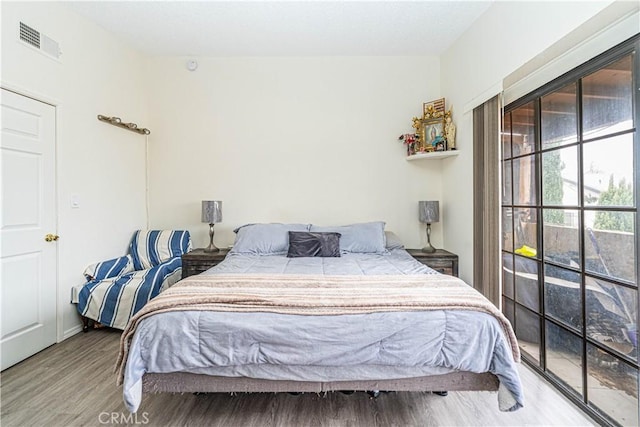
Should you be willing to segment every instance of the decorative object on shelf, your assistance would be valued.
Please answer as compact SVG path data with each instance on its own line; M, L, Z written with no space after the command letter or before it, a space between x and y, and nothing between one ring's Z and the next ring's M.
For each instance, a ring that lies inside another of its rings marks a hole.
M213 242L214 232L214 224L222 221L222 201L202 201L202 217L201 221L205 223L209 223L210 230L209 228L210 243L208 247L203 249L206 252L217 252L221 250L215 246Z
M412 122L416 133L401 135L399 139L404 141L407 146L407 156L427 153L439 151L446 151L455 150L455 135L456 129L452 119L452 112L451 107L447 112L445 109L445 99L442 98L437 100L429 102L423 104L423 113L421 118L413 117Z
M407 156L415 155L416 151L416 145L419 144L419 139L418 135L414 134L402 134L398 139L402 141L406 145L407 149Z
M451 113L451 108L447 114L445 118L445 124L444 133L447 144L449 150L456 150L455 145L456 127L452 120Z
M102 115L97 115L98 120L132 131L144 135L148 135L152 132L147 128L138 128L138 125L134 123L123 123L119 117L110 117Z
M431 227L431 223L438 222L439 220L439 201L419 201L419 218L420 222L427 224L426 230L427 238L427 244L422 250L423 252L428 253L434 253L436 250L436 248L432 246L430 241Z
M445 98L441 98L430 102L423 103L423 117L431 115L435 113L445 113Z

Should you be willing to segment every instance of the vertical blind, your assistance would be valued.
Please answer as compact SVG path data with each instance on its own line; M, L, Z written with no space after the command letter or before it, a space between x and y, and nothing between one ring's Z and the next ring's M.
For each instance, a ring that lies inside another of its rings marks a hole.
M500 259L499 208L500 204L499 195L500 182L499 171L499 149L500 109L499 96L496 96L473 110L473 135L474 157L473 163L474 189L474 287L498 307L500 307Z

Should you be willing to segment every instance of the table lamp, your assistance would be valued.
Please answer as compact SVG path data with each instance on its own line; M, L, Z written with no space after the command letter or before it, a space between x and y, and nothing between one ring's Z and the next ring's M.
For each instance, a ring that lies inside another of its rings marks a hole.
M433 253L437 250L431 244L430 240L431 228L431 223L438 222L439 220L439 201L419 201L419 218L420 222L427 224L426 230L427 238L427 245L421 249L426 253Z
M214 232L214 224L222 221L222 201L202 201L202 222L208 223L210 228L209 230L210 242L209 246L204 249L205 252L218 252L220 249L215 246L213 242Z

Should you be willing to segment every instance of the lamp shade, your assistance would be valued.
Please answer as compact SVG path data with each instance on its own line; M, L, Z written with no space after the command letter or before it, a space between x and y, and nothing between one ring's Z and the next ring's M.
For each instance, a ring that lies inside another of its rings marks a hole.
M222 221L222 201L202 201L202 222L211 224L218 223Z
M420 222L425 223L433 223L439 221L439 201L419 201L419 218Z

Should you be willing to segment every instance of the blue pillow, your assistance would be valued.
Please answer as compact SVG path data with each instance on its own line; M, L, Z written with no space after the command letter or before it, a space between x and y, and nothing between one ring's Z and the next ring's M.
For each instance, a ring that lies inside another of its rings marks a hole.
M360 223L343 226L327 227L323 227L312 225L310 231L315 232L335 232L341 234L340 241L340 248L343 253L376 253L381 254L386 252L386 239L384 229L386 223L379 221L378 222Z
M310 224L291 224L271 223L269 224L250 224L242 226L233 231L236 233L236 238L233 246L229 253L261 255L286 255L288 250L289 242L288 231L309 231Z

